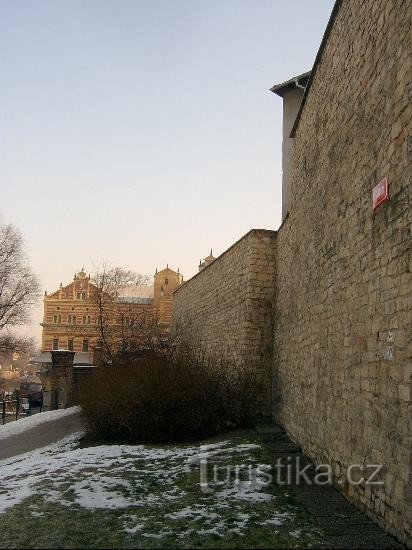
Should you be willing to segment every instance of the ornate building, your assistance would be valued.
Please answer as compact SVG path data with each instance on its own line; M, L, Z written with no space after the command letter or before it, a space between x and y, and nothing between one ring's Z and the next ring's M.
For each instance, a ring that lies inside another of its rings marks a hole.
M90 276L82 270L75 274L72 282L66 286L61 285L58 290L50 294L45 293L44 300L44 315L42 325L42 352L46 352L56 349L66 349L78 352L91 352L99 337L98 326L97 310L93 296L97 289ZM182 284L183 278L179 271L175 272L168 267L154 274L154 285L143 285L128 287L122 290L116 298L116 318L127 324L133 316L144 316L158 323L162 328L166 329L170 326L172 314L172 292Z

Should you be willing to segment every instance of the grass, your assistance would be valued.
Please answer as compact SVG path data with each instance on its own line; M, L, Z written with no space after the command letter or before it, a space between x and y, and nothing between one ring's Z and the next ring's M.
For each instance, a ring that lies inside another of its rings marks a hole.
M77 440L68 441L56 448L40 451L34 456L23 456L9 466L0 463L3 493L0 497L0 510L7 500L22 491L22 498L0 514L0 548L287 548L329 547L329 542L287 487L274 484L265 487L257 486L255 475L249 476L249 464L253 475L257 464L271 464L271 452L253 432L237 433L225 438L215 438L204 442L208 447L198 445L182 446L105 446L80 449ZM207 456L207 472L209 482L213 477L213 466L219 467L217 479L209 484L209 493L201 491L199 453L203 461ZM246 464L246 468L241 468L240 484L234 485L234 466ZM231 468L231 481L225 482L227 466ZM29 479L31 495L26 492Z

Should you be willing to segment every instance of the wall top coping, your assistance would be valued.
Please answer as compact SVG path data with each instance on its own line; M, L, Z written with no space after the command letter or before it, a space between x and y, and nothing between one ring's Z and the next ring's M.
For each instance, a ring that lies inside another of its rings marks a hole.
M254 233L259 234L265 234L273 238L277 236L277 231L273 230L263 229L251 229L244 235L236 241L212 262L206 266L199 272L194 275L171 293L172 294L176 293L194 279L203 273L213 265L225 255L233 248L249 236Z
M314 64L309 76L299 109L293 126L290 135L291 139L295 136L306 101L306 99L310 91L311 85L314 79L316 72L321 60L323 52L325 48L331 31L335 20L339 10L344 0L336 0L334 5L320 45L315 59Z

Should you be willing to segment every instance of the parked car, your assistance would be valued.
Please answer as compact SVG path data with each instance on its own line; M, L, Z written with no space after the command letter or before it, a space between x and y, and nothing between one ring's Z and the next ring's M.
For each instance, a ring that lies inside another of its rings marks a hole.
M43 400L43 389L41 384L33 382L22 382L20 386L20 396L29 400L31 407L38 407L42 406Z
M21 407L24 414L29 414L30 412L30 408L31 408L29 399L24 397L22 398Z

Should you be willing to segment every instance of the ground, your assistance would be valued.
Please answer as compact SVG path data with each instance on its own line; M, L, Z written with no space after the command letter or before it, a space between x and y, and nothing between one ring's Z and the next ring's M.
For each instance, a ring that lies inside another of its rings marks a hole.
M235 432L194 444L155 446L104 444L98 445L84 439L82 432L74 432L81 424L80 413L74 409L70 412L62 412L60 420L51 415L48 421L24 431L3 438L2 445L7 450L5 458L0 461L0 548L320 548L404 548L352 506L332 486L282 484L268 477L279 457L288 463L308 462L299 448L293 444L282 429L272 424ZM38 449L34 448L35 435L50 443ZM64 428L71 434L58 441L53 439ZM23 442L27 443L25 452L21 455Z
M328 546L325 534L314 523L310 516L285 487L262 486L257 466L268 463L268 451L259 443L236 433L229 438L196 445L157 447L114 445L79 448L79 435L72 435L56 445L0 462L1 487L0 492L0 548L36 547L105 548L109 547L132 548L151 548L272 547L291 548ZM204 474L207 463L208 486L200 486L200 460ZM234 466L243 464L237 484ZM213 481L213 465L218 465L217 480ZM231 469L231 482L226 482L227 466Z

